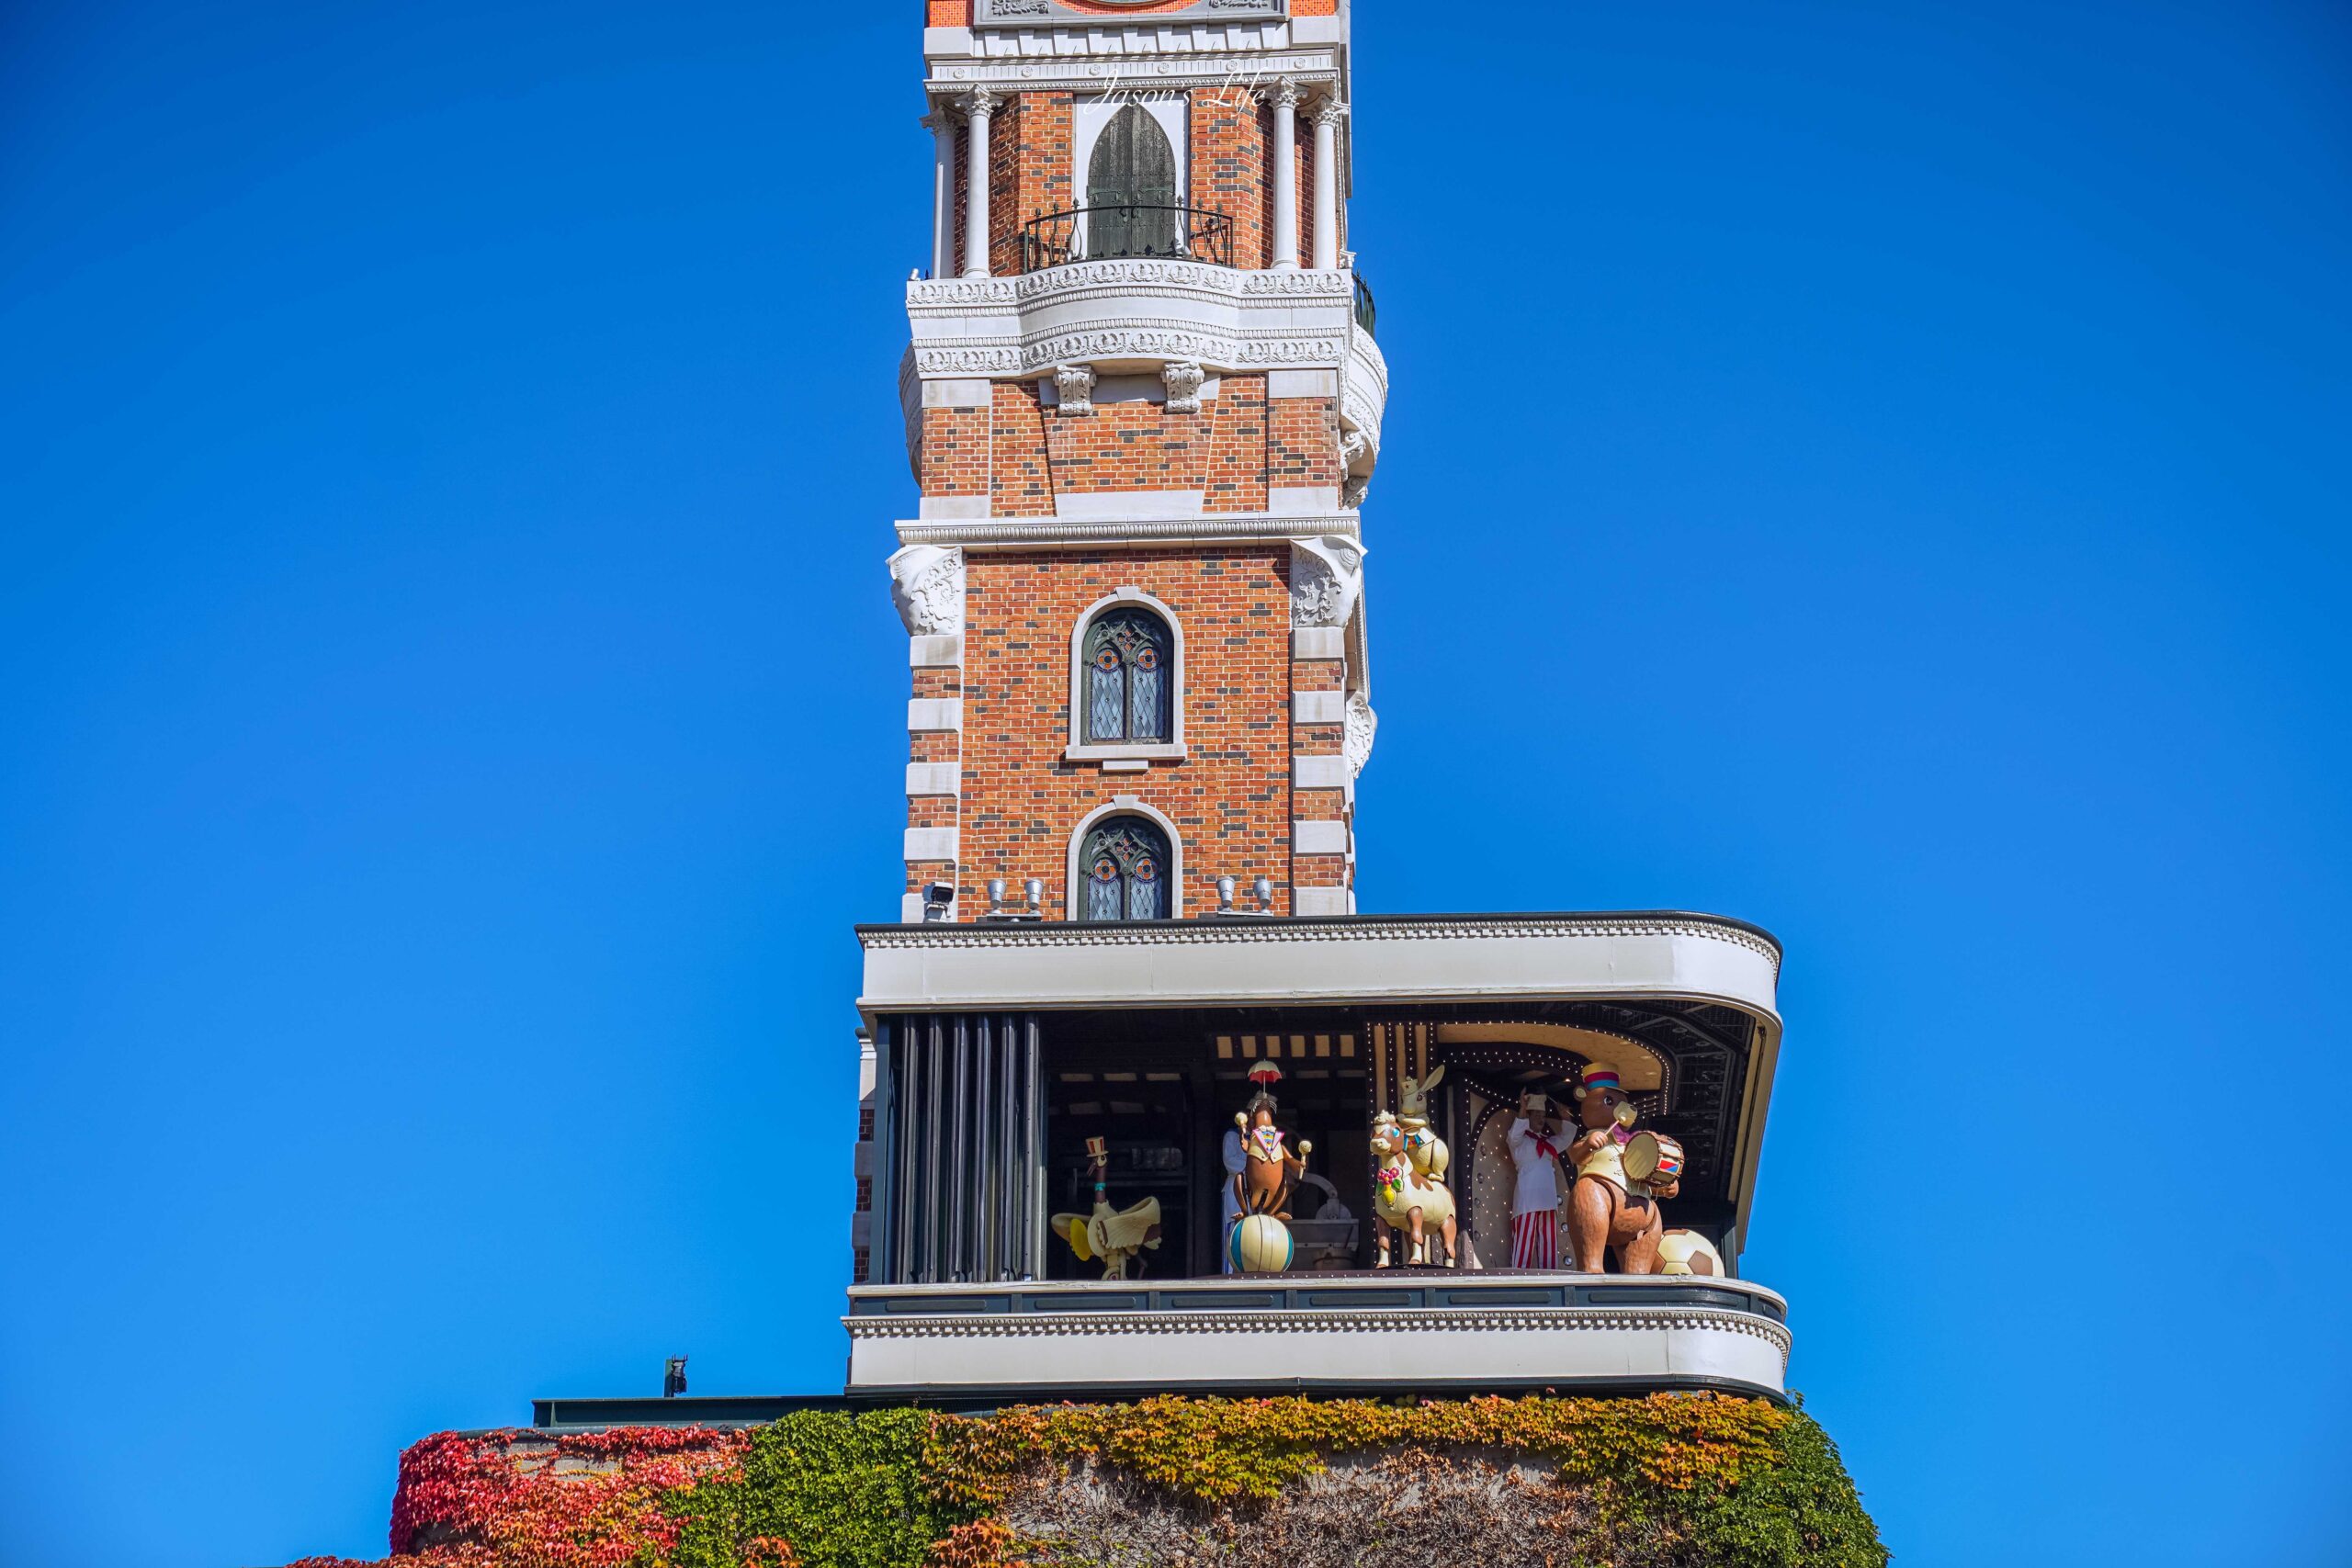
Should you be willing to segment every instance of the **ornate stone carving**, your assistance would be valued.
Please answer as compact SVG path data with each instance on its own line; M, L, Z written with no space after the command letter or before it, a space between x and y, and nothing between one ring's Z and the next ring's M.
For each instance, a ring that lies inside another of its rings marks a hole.
M957 98L957 106L968 118L991 117L996 109L1005 101L1005 94L986 86L979 86Z
M1349 475L1343 479L1340 492L1341 507L1352 510L1361 509L1368 495L1371 475Z
M1196 361L1179 360L1168 362L1162 368L1162 379L1167 391L1166 411L1171 413L1199 413L1201 407L1201 390L1206 376L1203 367Z
M1097 376L1090 367L1080 365L1058 365L1053 372L1059 401L1058 412L1062 417L1082 416L1092 413L1091 394Z
M1373 750L1377 730L1377 718L1365 693L1360 690L1350 694L1346 705L1343 738L1343 754L1348 763L1351 778L1360 776Z
M1340 453L1342 469L1352 471L1363 459L1371 454L1373 449L1371 438L1360 429L1342 430L1340 442Z
M1275 81L1266 95L1269 102L1277 107L1295 112L1304 97L1304 90L1300 82L1295 78L1285 76Z
M1347 625L1361 593L1363 548L1354 540L1337 536L1292 540L1292 620L1294 627L1336 627Z
M1318 126L1336 126L1349 115L1348 106L1334 96L1326 96L1317 104L1312 113L1313 121Z
M964 556L961 548L944 548L929 545L910 545L894 553L888 561L893 582L893 600L910 636L960 635L964 628L966 579Z

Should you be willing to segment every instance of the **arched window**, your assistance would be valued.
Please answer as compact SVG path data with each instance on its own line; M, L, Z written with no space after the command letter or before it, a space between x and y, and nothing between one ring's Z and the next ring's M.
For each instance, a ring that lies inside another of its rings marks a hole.
M1103 820L1086 835L1077 864L1082 884L1081 918L1088 920L1155 919L1170 918L1171 860L1167 836L1151 821L1136 816L1115 816Z
M1112 609L1093 621L1087 631L1082 655L1086 744L1157 743L1170 739L1171 637L1167 625L1150 611L1132 606Z
M1089 162L1086 197L1089 229L1087 251L1094 258L1178 254L1176 163L1169 137L1148 109L1131 102L1115 114L1096 141Z

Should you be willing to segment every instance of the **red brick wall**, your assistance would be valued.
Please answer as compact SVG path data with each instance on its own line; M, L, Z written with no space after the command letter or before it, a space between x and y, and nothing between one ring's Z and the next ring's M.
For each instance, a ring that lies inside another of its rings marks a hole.
M1235 223L1233 265L1247 270L1266 266L1272 225L1271 188L1265 176L1271 158L1271 117L1249 87L1237 85L1196 91L1192 95L1189 164L1190 201L1195 207L1229 214Z
M1268 484L1279 487L1321 485L1337 486L1342 479L1338 450L1335 400L1328 397L1274 400L1267 453Z
M985 910L987 880L1045 879L1048 918L1066 917L1068 842L1080 819L1117 795L1136 795L1176 822L1183 840L1185 912L1215 908L1216 876L1272 877L1281 913L1289 907L1292 734L1288 547L1272 545L1105 552L973 552L967 555L959 912L969 918ZM1069 645L1072 629L1090 607L1126 585L1167 603L1183 628L1186 761L1154 763L1147 773L1104 773L1097 764L1063 761L1069 737Z
M928 497L989 494L994 516L1053 516L1056 495L1152 490L1203 491L1209 513L1258 512L1267 509L1269 488L1340 483L1333 399L1269 399L1263 375L1223 377L1216 398L1204 398L1198 414L1172 413L1159 402L1104 403L1084 415L1067 416L1042 402L1039 381L995 383L987 407L923 410L918 465L922 492Z
M1073 207L1073 96L1067 93L1021 93L998 108L990 137L990 270L997 276L1013 276L1023 270L1020 237L1028 221L1046 213L1067 210Z

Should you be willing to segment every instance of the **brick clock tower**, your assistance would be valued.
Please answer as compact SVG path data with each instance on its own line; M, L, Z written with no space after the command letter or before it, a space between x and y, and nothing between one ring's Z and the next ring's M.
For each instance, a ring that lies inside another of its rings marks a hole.
M924 50L934 158L932 265L907 286L911 340L899 381L918 503L888 563L910 651L902 920L1158 920L1212 915L1343 916L1354 913L1354 784L1373 744L1360 511L1379 452L1386 379L1368 292L1349 246L1349 14L1345 0L927 0Z

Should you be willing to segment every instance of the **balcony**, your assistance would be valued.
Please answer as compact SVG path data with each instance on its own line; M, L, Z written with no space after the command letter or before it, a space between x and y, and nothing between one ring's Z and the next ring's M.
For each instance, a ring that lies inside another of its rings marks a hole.
M1754 929L1706 916L1349 917L1098 924L865 927L865 1012L875 1042L874 1139L863 1150L874 1201L854 1227L875 1282L852 1293L853 1393L949 1383L1047 1397L1151 1387L1229 1388L1263 1373L1286 1386L1422 1378L1473 1387L1736 1388L1777 1396L1788 1346L1783 1303L1737 1278L1777 1045L1777 945ZM1728 1276L1588 1275L1510 1269L1513 1168L1504 1135L1522 1093L1562 1087L1595 1060L1620 1068L1645 1125L1680 1143L1689 1161L1665 1222L1713 1246ZM1426 1114L1453 1152L1448 1181L1462 1221L1457 1269L1377 1267L1369 1132L1374 1115L1442 1065ZM1296 1250L1285 1273L1226 1276L1223 1138L1268 1064L1279 1069L1279 1125L1313 1149L1292 1210ZM1096 1181L1114 1214L1151 1201L1158 1232L1113 1280L1048 1222L1094 1208Z
M1024 275L1083 261L1149 258L1197 261L1226 267L1233 266L1233 222L1227 213L1182 205L1117 205L1074 209L1040 216L1024 226L1021 237L1021 270Z

